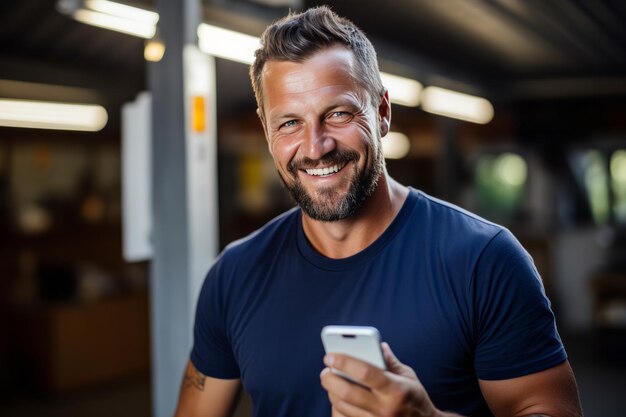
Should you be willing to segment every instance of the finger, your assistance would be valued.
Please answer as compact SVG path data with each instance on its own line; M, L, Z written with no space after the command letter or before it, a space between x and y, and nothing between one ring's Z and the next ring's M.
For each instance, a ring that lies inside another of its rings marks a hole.
M329 393L329 398L331 402L332 406L332 417L338 416L349 417L359 417L364 416L368 417L372 417L376 414L344 401L333 395Z
M368 363L347 355L333 353L327 354L324 358L324 363L329 367L345 373L357 382L373 389L380 389L385 387L389 382L384 370Z
M401 363L400 362L392 351L388 343L382 341L381 345L385 362L387 366L388 370L394 373L399 373Z
M342 415L346 417L371 417L375 416L371 412L342 401L337 402L339 403L333 405L333 409L335 409L338 415Z
M333 406L332 410L331 417L348 417L343 414L339 413Z
M378 399L369 389L360 386L348 381L344 378L333 373L329 368L325 368L322 372L320 376L322 386L328 393L329 399L333 405L341 403L347 403L355 407L366 410L373 410L377 403Z
M391 349L388 343L382 341L381 345L385 362L389 371L393 373L415 379L418 379L413 369L399 361Z
M348 417L345 415L340 413L339 411L335 410L335 407L333 407L331 415L331 417Z

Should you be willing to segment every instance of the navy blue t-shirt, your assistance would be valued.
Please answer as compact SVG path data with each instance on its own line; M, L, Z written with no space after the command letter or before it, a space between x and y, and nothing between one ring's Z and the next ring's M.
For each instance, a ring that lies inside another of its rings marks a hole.
M300 210L296 208L278 217L251 235L228 246L208 273L198 301L191 360L198 370L208 376L227 379L240 378L253 403L254 417L297 416L330 416L330 403L319 381L324 353L319 331L326 325L365 325L377 327L400 361L413 368L437 407L471 416L491 415L480 392L478 379L493 380L513 378L547 369L563 362L566 357L542 283L530 257L508 230L411 188L407 199L397 216L381 236L363 251L345 259L330 259L314 251L303 231Z

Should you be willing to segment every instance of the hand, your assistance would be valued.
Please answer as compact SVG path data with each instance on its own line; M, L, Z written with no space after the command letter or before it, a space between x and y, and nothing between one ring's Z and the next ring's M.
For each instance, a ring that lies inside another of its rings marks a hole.
M435 408L415 373L411 368L401 363L392 352L388 344L382 343L383 353L388 370L387 372L367 363L346 355L333 353L325 356L324 361L328 367L323 370L320 376L322 386L327 390L333 409L333 416L341 417L390 416L422 417L441 416L440 411ZM332 372L330 368L342 371L369 389L350 382Z

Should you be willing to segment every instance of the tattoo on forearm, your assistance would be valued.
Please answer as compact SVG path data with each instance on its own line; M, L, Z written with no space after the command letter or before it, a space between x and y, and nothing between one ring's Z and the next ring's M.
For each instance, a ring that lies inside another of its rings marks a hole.
M194 368L186 373L183 380L183 388L185 389L193 387L203 392L205 383L206 376Z

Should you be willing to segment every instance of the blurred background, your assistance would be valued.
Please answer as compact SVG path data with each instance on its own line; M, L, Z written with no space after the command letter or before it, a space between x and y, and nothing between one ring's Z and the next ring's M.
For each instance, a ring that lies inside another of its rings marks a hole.
M267 24L290 11L325 3L360 26L375 45L393 100L392 135L385 141L388 172L401 182L450 201L510 228L532 255L545 283L579 386L586 417L623 417L626 388L626 25L626 3L620 0L392 0L343 0L323 2L299 0L197 0L202 12L197 18L211 26L258 37ZM168 51L180 49L164 31L121 33L89 20L88 11L114 15L120 4L100 1L4 0L0 3L0 416L167 416L158 400L155 353L166 350L152 330L160 319L155 277L163 272L149 246L163 238L151 236L150 222L128 202L152 202L147 186L175 205L177 196L168 181L159 181L159 165L168 155L156 151L150 160L150 140L137 148L137 137L149 138L150 109L163 116L182 111L177 103L158 103L168 86L158 82L168 72ZM207 117L216 151L210 181L216 187L207 204L216 223L215 252L293 205L278 179L255 113L256 107L244 59L229 56L235 41L222 40L226 53L201 43L202 52L215 58L209 61L214 88L207 103L195 100L191 111ZM124 2L144 10L166 10L179 2ZM181 142L206 129L203 123L166 140ZM249 416L250 402L244 394L236 415ZM143 241L133 243L128 230L143 226ZM53 102L87 107L26 108ZM176 364L173 387L178 385L183 369ZM171 24L162 12L158 26ZM183 164L174 176L186 179ZM183 352L188 352L188 340L181 341Z

